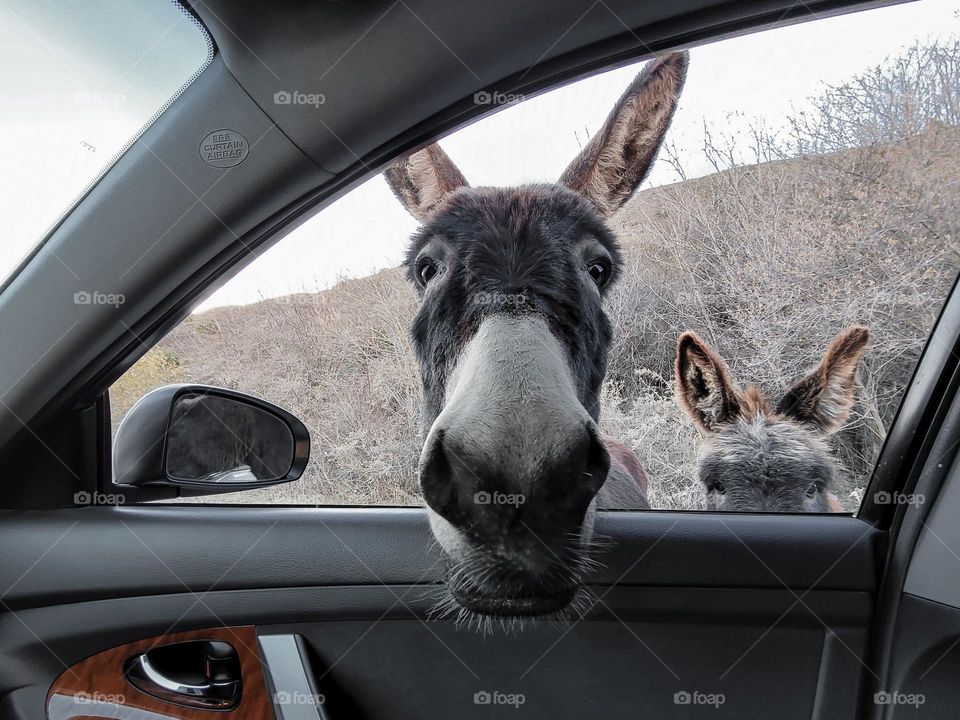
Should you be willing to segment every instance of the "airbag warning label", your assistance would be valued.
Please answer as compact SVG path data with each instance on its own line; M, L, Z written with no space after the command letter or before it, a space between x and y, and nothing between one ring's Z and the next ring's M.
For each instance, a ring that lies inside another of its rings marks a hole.
M249 153L249 144L246 138L237 131L226 129L222 129L213 132L204 137L200 145L199 151L202 159L209 164L218 168L229 168L237 165L244 161Z

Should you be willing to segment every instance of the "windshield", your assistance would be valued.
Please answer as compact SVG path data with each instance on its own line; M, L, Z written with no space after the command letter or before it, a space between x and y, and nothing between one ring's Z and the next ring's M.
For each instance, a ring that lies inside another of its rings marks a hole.
M178 3L167 0L136 1L92 0L65 3L60 0L6 0L0 6L0 130L3 140L5 172L0 177L0 214L6 225L0 248L0 284L4 281L113 162L212 60L212 45L204 29Z

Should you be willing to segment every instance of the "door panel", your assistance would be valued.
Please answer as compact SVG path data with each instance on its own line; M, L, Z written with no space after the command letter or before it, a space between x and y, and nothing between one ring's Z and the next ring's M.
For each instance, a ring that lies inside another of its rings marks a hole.
M422 509L339 509L150 506L11 514L0 521L0 585L11 588L2 601L14 611L0 616L0 688L4 694L0 717L42 718L45 693L64 667L121 644L176 632L234 625L255 625L261 635L288 633L302 635L331 718L489 717L508 708L489 706L512 697L511 718L541 718L566 716L636 717L638 707L662 717L701 716L712 699L726 716L760 717L776 697L784 718L846 717L855 705L876 584L879 532L855 518L673 513L601 513L596 530L612 541L590 588L594 607L586 619L569 625L537 623L519 634L496 632L484 638L447 620L431 618L442 572Z
M888 719L916 717L947 718L956 716L956 685L960 667L960 608L941 604L905 593L899 607L892 659L893 669L885 688L865 701L873 702L880 717Z
M131 507L101 507L21 513L0 511L0 587L8 587L3 603L14 609L98 599L194 591L326 585L436 583L442 575L425 511L417 508L313 508L163 505ZM596 536L612 540L600 557L605 565L594 578L597 584L764 588L808 588L814 585L823 590L870 590L875 583L875 543L881 534L867 524L846 516L794 516L653 512L600 512L596 527Z

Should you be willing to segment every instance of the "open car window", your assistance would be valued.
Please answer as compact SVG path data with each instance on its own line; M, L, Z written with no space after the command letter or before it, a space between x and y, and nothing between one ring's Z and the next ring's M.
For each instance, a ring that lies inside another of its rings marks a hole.
M600 431L613 442L606 447L643 483L649 508L798 512L856 512L917 360L957 274L960 153L960 22L957 4L928 1L761 32L690 50L686 81L670 127L645 180L604 222L616 239L616 278L604 290L603 307L612 331L597 397ZM421 505L418 475L431 408L413 323L430 296L418 283L457 266L455 262L421 265L422 255L405 255L419 224L378 175L314 217L235 276L130 369L110 390L114 428L137 399L157 386L197 382L247 392L282 406L303 420L312 435L312 457L300 482L215 497L216 502L307 504ZM556 181L599 130L616 101L643 67L641 62L530 99L493 92L477 94L476 103L509 107L440 141L442 149L473 187ZM513 292L479 290L468 301L487 315L521 313L530 299L521 280ZM853 35L871 37L870 43L849 44Z

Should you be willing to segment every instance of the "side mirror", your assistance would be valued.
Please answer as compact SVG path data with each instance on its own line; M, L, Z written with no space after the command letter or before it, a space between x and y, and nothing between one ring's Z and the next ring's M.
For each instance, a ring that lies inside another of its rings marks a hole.
M309 458L310 443L309 434L303 423L290 413L263 400L231 390L200 385L170 385L153 390L138 401L128 412L118 428L114 442L113 464L115 484L139 487L177 487L182 495L218 494L268 486L297 480L303 473Z

